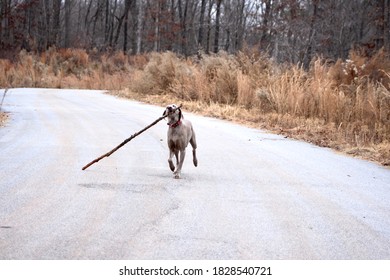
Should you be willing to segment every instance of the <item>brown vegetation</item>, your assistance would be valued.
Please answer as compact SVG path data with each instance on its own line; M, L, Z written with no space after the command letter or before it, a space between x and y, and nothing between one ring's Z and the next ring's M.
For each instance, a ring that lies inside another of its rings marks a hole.
M390 58L388 53L380 51L371 57L367 57L356 51L350 53L348 60L332 62L319 58L313 60L308 71L297 65L277 64L267 57L249 49L234 55L221 52L217 55L205 55L201 58L182 58L171 52L132 56L127 56L120 52L108 54L100 54L77 49L69 49L61 50L52 49L39 55L22 51L15 61L0 60L0 87L41 87L107 89L118 95L164 105L171 102L183 103L186 109L211 116L232 120L271 130L292 137L304 140L389 165L390 158Z
M7 116L4 112L0 112L0 127L3 126L7 118Z

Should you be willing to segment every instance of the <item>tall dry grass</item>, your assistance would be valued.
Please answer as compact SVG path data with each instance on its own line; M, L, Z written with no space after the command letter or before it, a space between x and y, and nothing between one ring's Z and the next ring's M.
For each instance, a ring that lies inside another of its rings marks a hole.
M21 51L14 62L7 59L0 59L0 87L43 87L66 88L98 89L117 90L125 88L131 83L129 79L133 71L146 65L148 59L146 55L142 55L129 57L121 52L117 52L108 54L100 54L95 51L87 52L82 49L61 49L51 48L45 52L38 54Z
M307 140L319 145L333 148L379 161L384 164L390 164L390 59L387 53L381 51L371 58L363 57L357 52L351 52L349 60L332 63L320 58L314 59L308 71L296 65L278 65L268 58L261 55L242 53L234 56L223 53L205 57L199 61L195 59L182 59L171 53L153 54L144 69L139 71L128 90L147 96L158 95L157 99L164 100L161 96L166 95L179 101L185 101L198 112L200 106L193 104L199 102L208 108L220 105L217 116L229 119L239 118L256 124L260 123L263 127L279 131L290 136ZM208 109L202 109L211 115L216 115Z
M133 56L127 56L121 52L104 54L77 49L51 49L39 55L22 51L15 62L0 59L0 87L43 87L100 89L113 90L123 95L159 103L182 102L186 103L186 108L213 116L245 122L282 133L289 136L306 140L322 146L326 146L378 161L386 165L390 164L390 55L382 50L371 57L366 57L357 51L351 52L348 60L339 60L333 63L320 58L313 60L308 71L297 65L280 65L258 52L246 49L234 56L223 52L216 55L203 55L203 59L193 58L182 58L170 52Z

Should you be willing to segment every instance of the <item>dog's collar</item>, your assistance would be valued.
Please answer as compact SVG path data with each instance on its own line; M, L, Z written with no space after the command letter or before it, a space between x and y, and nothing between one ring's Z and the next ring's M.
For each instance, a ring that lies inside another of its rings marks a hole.
M178 120L178 121L172 124L168 124L170 123L166 124L168 125L173 128L174 128L180 125L181 124L181 120Z

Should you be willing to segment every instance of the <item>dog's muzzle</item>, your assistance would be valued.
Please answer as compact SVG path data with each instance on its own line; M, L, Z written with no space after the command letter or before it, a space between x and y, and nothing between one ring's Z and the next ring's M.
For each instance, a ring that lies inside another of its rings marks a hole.
M170 107L167 107L168 112L171 113L175 111L176 109L176 107L172 106L168 106Z

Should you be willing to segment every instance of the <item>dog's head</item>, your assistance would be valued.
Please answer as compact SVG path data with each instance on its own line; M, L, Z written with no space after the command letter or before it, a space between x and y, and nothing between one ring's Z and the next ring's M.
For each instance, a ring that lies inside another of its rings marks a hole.
M168 119L168 125L172 126L178 123L179 123L182 118L182 113L180 108L174 104L172 104L167 106L163 114L164 117L165 115Z

